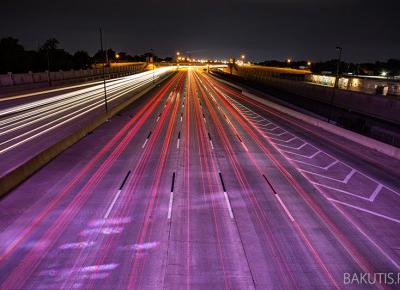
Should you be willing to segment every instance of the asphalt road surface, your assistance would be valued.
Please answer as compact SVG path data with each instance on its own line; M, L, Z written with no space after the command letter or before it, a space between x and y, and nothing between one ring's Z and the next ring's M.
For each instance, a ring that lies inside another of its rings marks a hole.
M316 129L277 112L243 95L235 89L200 71L189 69L180 71L162 85L64 152L0 201L0 289L396 289L400 270L400 184L399 179L335 146L314 134ZM394 273L394 283L373 281L374 273ZM348 277L356 273L370 273L370 281L349 281Z

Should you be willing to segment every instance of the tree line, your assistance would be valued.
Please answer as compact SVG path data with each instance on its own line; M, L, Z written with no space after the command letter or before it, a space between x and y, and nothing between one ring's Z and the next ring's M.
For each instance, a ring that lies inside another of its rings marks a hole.
M368 63L357 63L341 61L339 68L339 73L342 74L367 75L384 75L389 77L398 76L400 75L400 59L390 59L385 62L383 61L379 61ZM332 60L315 62L301 61L287 61L270 60L264 61L259 63L259 65L279 67L304 68L308 68L314 73L327 73L336 74L337 68L337 60L333 59Z
M158 57L151 52L148 52L141 55L136 55L132 56L124 52L117 52L112 49L108 49L103 51L99 50L92 56L87 52L83 50L79 50L72 54L60 47L60 43L57 39L53 38L48 39L35 50L27 50L20 43L18 39L10 37L0 39L0 73L4 74L8 72L17 73L24 73L30 71L35 72L39 72L48 70L52 71L77 69L86 69L97 63L102 63L106 60L109 62L121 61L119 62L141 62L146 61L149 57L153 57L157 61L172 61L171 56L163 59Z

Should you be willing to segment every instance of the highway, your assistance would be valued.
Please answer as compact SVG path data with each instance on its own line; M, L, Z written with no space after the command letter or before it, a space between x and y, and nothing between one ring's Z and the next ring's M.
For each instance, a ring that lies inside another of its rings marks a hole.
M400 183L398 178L324 140L312 127L263 105L201 70L190 68L180 70L159 87L151 91L119 114L65 151L18 187L0 200L0 289L362 289L398 289L399 285L372 283L368 285L346 284L344 273L400 273ZM16 121L23 126L28 115Z
M106 108L105 103L105 91L107 95L107 111L126 100L133 93L146 87L172 71L174 67L165 67L152 71L148 71L120 78L86 84L75 85L63 88L51 89L44 92L40 91L13 96L0 98L0 156L8 162L3 162L0 166L0 177L13 170L10 164L17 165L22 164L34 156L34 153L42 151L59 141L87 123L92 121L95 116L104 112Z

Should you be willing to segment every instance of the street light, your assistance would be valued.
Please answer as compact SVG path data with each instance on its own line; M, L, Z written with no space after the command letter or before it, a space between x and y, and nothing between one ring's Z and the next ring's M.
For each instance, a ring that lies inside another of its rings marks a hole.
M104 94L104 102L106 114L108 114L108 106L107 93L106 86L105 69L105 63L104 64L103 62L102 69L103 80ZM104 51L103 45L103 41L102 28L100 28L99 31L100 36L100 40L101 52L103 56L105 52L105 60L104 60L106 63L107 59L107 51Z
M310 62L312 61L308 61L307 64L308 67L310 67L312 63Z
M333 108L333 107L336 89L338 86L339 80L340 66L342 54L342 47L338 46L337 45L336 49L338 52L337 64L336 71L336 75L331 97L330 101L329 114L328 118L328 122L329 124L332 118Z
M241 55L242 63L243 65L244 63L245 55L243 54Z

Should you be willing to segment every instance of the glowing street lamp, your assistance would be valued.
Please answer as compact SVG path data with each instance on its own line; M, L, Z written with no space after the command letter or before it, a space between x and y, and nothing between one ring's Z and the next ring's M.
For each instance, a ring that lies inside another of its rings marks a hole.
M308 61L307 64L308 67L310 67L312 63L310 62L312 61Z
M386 77L387 76L387 72L386 71L382 71L381 74L381 76Z

